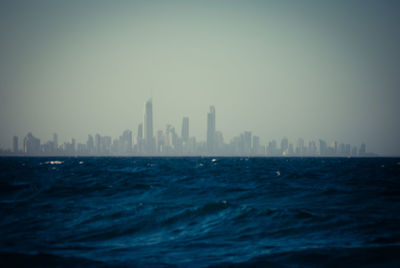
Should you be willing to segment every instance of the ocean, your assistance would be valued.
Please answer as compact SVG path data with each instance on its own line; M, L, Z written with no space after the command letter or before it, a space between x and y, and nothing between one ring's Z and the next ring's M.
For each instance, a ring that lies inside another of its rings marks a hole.
M400 267L400 158L279 158L211 157L161 158L115 157L1 157L0 162L0 267L9 267L189 267L281 267L338 266Z

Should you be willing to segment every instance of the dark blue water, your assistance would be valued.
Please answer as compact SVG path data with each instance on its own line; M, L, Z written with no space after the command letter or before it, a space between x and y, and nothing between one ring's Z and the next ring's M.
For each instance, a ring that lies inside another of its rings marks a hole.
M223 266L375 266L400 266L400 158L353 159L335 158L0 158L0 265L19 266L135 266L139 267L176 265L184 267Z

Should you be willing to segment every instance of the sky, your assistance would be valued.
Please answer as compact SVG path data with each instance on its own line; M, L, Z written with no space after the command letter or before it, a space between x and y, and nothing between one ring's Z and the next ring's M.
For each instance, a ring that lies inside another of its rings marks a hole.
M293 143L299 137L309 140L325 139L329 143L334 140L358 146L365 141L367 150L384 155L400 155L400 15L400 1L359 0L332 1L93 1L12 1L0 2L0 148L11 148L12 136L17 135L22 139L30 131L43 142L50 140L54 132L58 133L60 143L74 138L79 142L86 142L88 134L99 134L117 137L126 129L131 129L136 136L138 124L143 122L144 101L153 98L154 130L165 129L166 124L172 124L180 134L183 116L190 117L190 135L202 141L206 138L207 113L211 104L216 107L216 128L223 133L225 143L246 130L258 135L263 143L287 136Z

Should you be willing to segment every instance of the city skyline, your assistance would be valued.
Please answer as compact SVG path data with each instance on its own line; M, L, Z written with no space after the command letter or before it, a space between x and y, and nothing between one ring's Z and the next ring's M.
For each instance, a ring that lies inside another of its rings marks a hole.
M137 134L138 122L143 122L143 101L153 97L153 136L157 138L157 131L170 124L180 131L183 116L190 118L190 136L207 141L207 113L211 104L215 106L218 119L217 130L222 132L225 141L229 141L245 130L257 133L262 144L274 139L279 141L285 136L294 142L299 137L307 140L337 140L347 144L368 143L368 149L381 155L400 155L400 104L399 75L400 65L400 2L388 0L381 1L343 0L327 3L314 0L294 1L154 1L122 1L116 4L101 0L91 3L71 0L60 3L48 1L6 0L0 2L0 35L4 36L0 50L0 148L10 148L10 137L15 135L22 139L29 131L47 141L56 132L61 143L73 137L78 141L87 140L87 133L99 133L117 138L127 127ZM142 124L143 132L152 131Z
M364 157L377 155L366 150L366 144L362 142L359 148L350 144L346 144L335 140L328 144L324 139L310 140L307 144L303 138L299 138L294 142L285 137L280 140L280 147L275 139L261 144L259 136L255 135L250 131L244 131L229 141L224 141L223 132L217 130L216 106L211 105L207 114L206 137L206 141L196 140L196 137L190 136L190 117L182 117L181 136L174 126L167 124L165 130L158 130L154 137L153 124L153 104L151 98L144 103L143 122L138 123L137 133L127 129L117 138L96 133L95 135L89 134L86 142L78 142L74 138L59 145L57 133L53 133L53 139L44 143L30 132L22 140L22 146L19 145L19 139L16 135L12 137L11 149L1 150L1 155L50 156L73 156L77 155L84 156L315 156Z

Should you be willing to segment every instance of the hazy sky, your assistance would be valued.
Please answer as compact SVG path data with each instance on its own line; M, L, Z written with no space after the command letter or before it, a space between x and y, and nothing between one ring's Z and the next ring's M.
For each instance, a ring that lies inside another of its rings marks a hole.
M22 138L29 130L43 141L49 140L53 132L58 132L60 143L75 137L78 142L86 142L87 135L96 133L117 137L127 128L137 134L137 126L143 119L144 102L152 96L155 130L164 129L166 124L173 124L180 134L183 115L190 117L190 135L204 141L206 134L206 119L210 104L216 106L217 130L223 131L225 142L245 130L250 130L265 142L286 136L293 141L298 138L335 140L359 146L362 141L367 142L367 150L387 154L400 154L400 1L216 1L0 1L0 147L10 148L13 134Z

